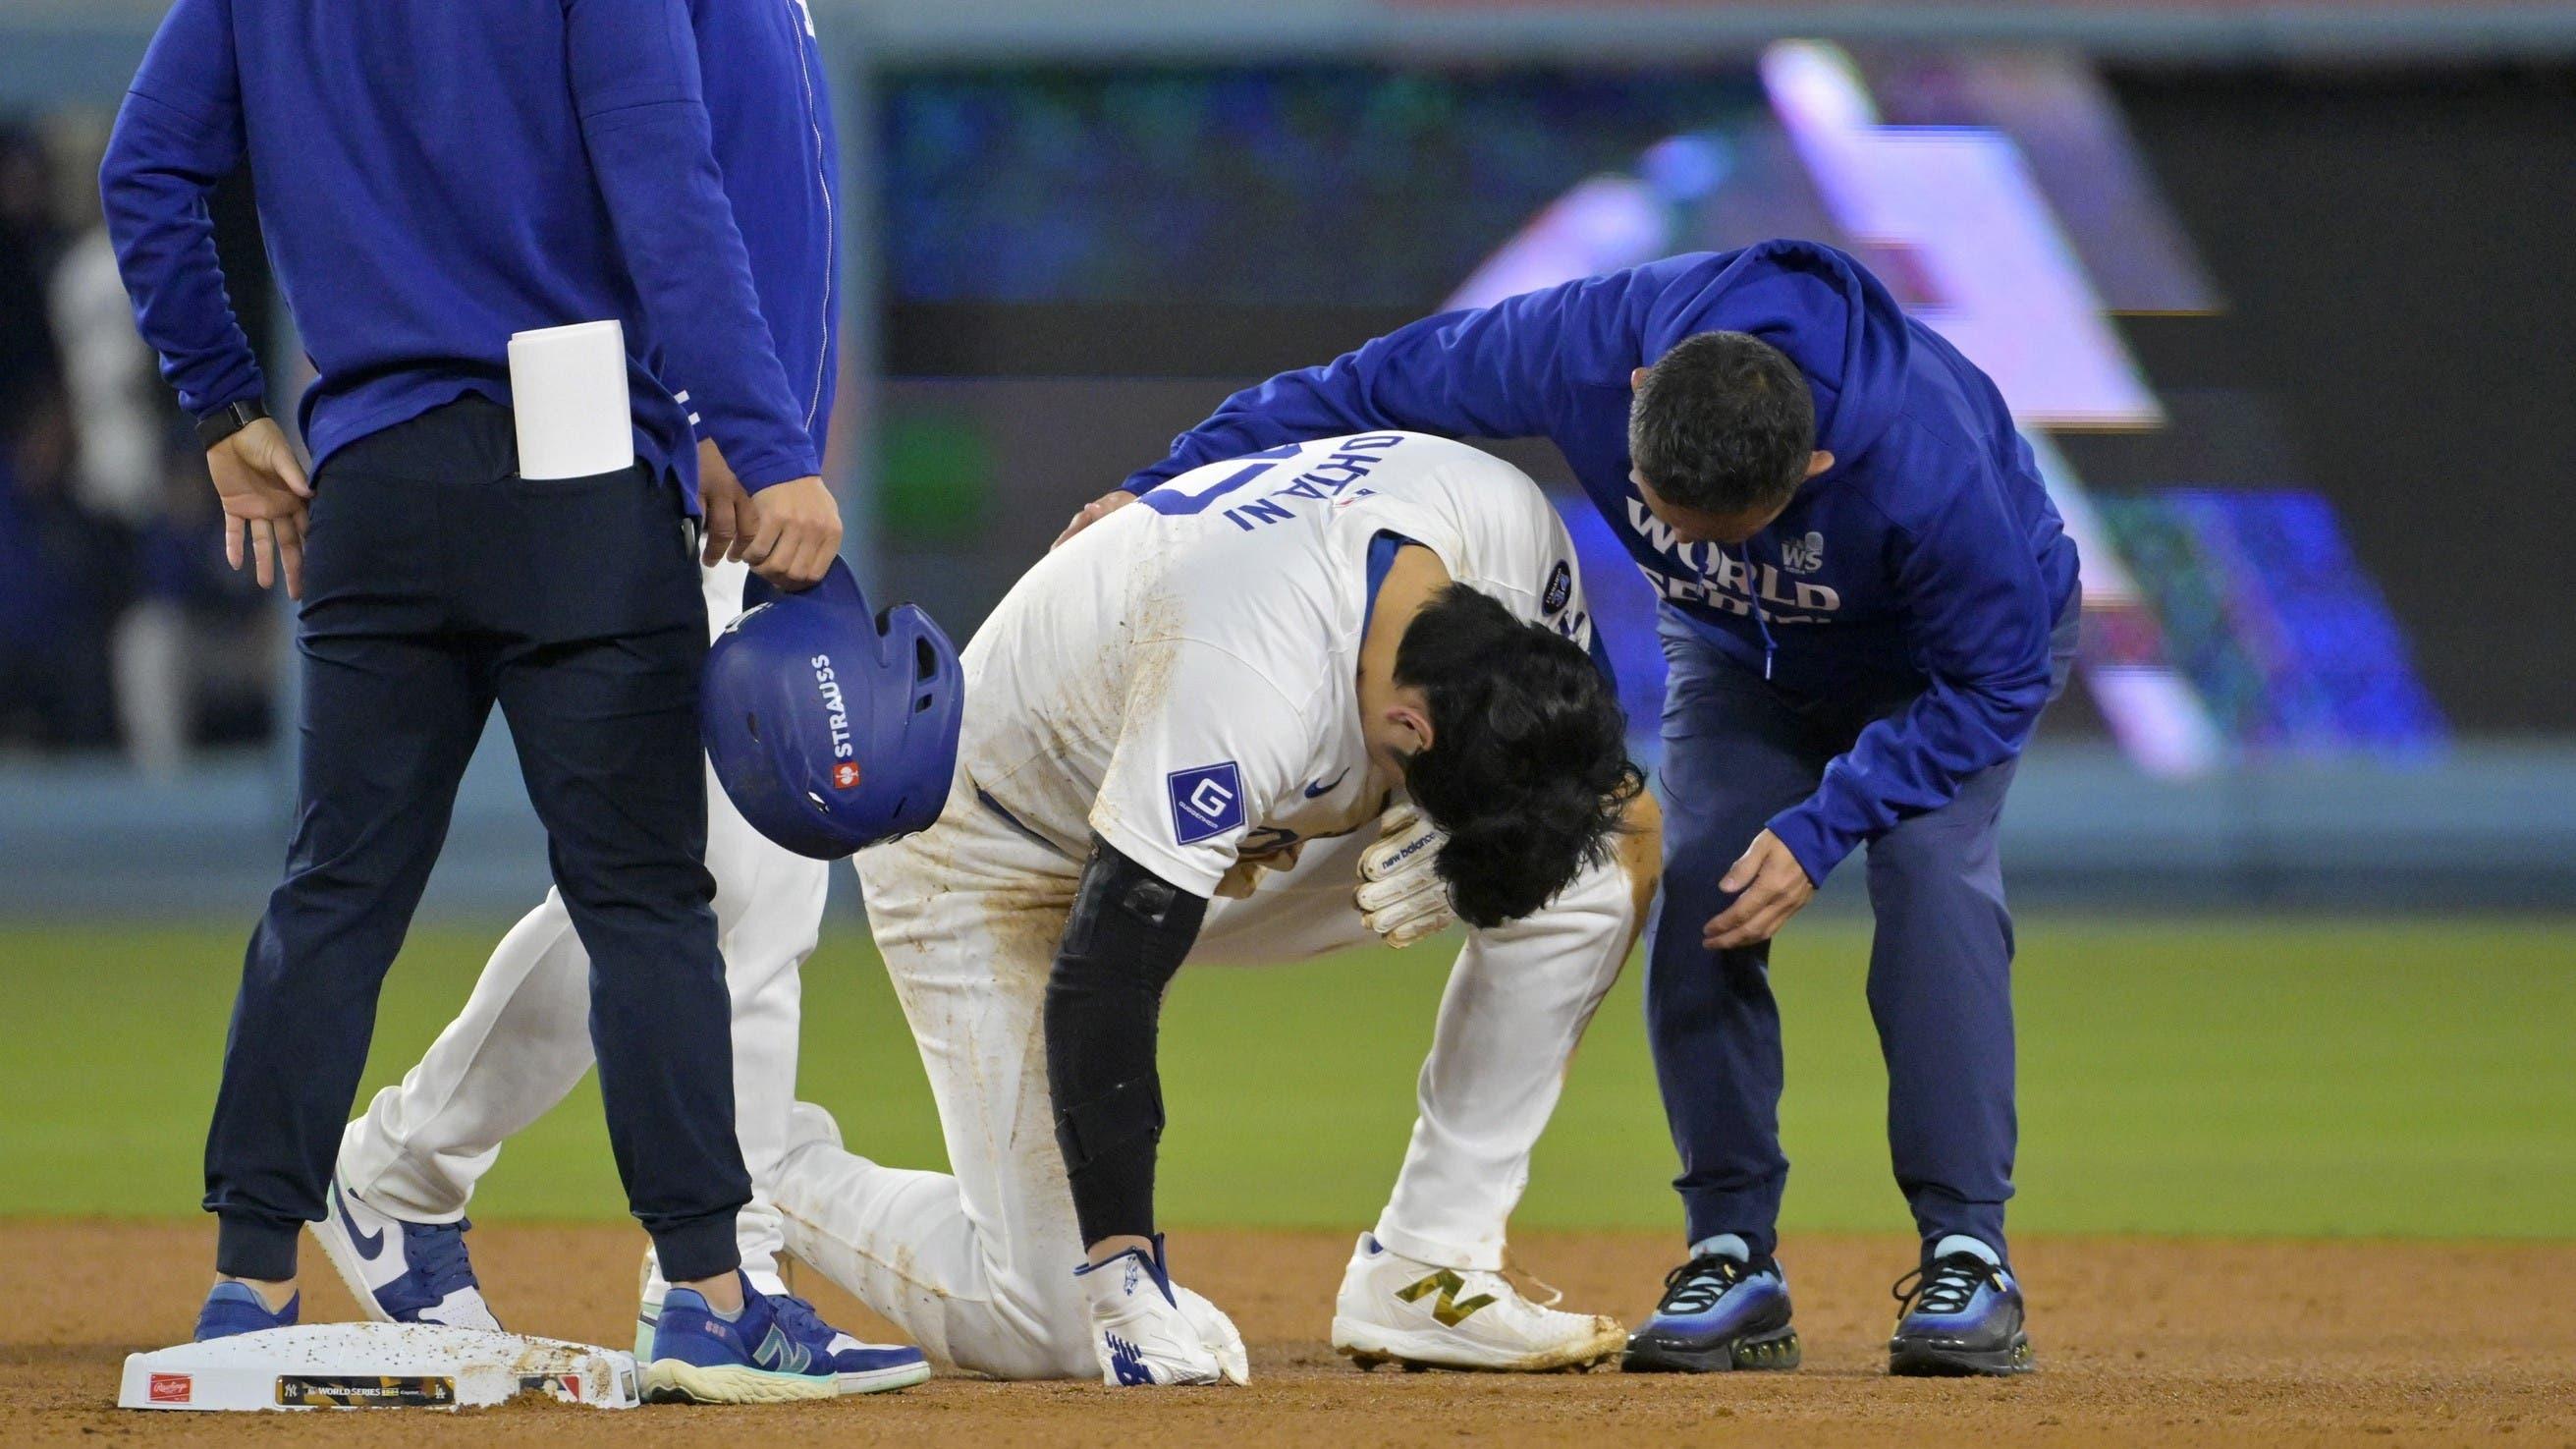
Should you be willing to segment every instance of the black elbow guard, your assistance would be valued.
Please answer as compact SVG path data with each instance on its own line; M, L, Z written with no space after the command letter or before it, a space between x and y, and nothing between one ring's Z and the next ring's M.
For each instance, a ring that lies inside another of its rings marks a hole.
M1155 1063L1157 1021L1162 994L1194 943L1209 902L1163 880L1096 837L1050 977L1045 1009L1048 1072L1057 1138L1066 1166L1085 1243L1123 1235L1151 1235L1155 1155L1164 1118Z

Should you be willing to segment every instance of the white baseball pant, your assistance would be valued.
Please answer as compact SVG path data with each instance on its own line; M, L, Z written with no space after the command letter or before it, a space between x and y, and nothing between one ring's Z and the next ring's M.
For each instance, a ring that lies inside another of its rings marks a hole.
M390 1214L411 1221L446 1222L464 1215L475 1185L496 1160L503 1142L562 1101L594 1063L588 1024L590 963L559 894L550 890L544 902L511 928L492 955L463 1009L399 1085L382 1090L345 1132L337 1165L349 1187ZM710 771L707 865L717 885L714 906L731 999L737 1134L754 1193L736 1226L744 1268L763 1291L784 1292L776 1262L783 1232L771 1195L795 1098L801 965L816 945L828 894L829 865L788 852L762 836L734 809ZM704 583L711 635L739 614L747 566L729 562L706 571Z
M873 930L928 1071L954 1175L884 1167L811 1135L792 1143L772 1190L792 1255L855 1295L947 1366L1011 1379L1097 1375L1086 1306L1072 1273L1085 1257L1054 1132L1043 1039L1043 994L1081 866L1002 821L961 782L932 830L857 856ZM1499 929L1472 932L1452 971L1418 1089L1418 1118L1395 1190L1374 1232L1406 1257L1459 1268L1500 1268L1507 1220L1526 1184L1528 1157L1558 1099L1567 1062L1595 1009L1621 969L1652 891L1654 843L1582 875L1542 912ZM1214 900L1191 962L1279 963L1370 941L1351 898L1365 833L1308 843L1294 868L1266 880L1252 898Z

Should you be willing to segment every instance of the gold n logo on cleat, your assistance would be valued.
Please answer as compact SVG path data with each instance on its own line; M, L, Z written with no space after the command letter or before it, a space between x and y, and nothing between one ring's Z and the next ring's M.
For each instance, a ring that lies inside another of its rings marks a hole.
M1465 1284L1453 1270L1443 1269L1398 1291L1396 1296L1403 1302L1415 1303L1436 1293L1437 1301L1431 1310L1435 1320L1445 1327L1454 1327L1484 1307L1496 1301L1494 1295L1482 1294L1460 1301L1457 1296Z

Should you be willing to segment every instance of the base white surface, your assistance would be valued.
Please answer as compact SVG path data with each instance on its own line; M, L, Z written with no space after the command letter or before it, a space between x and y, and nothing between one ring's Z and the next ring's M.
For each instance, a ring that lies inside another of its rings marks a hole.
M118 1406L133 1409L233 1411L385 1407L465 1408L494 1406L522 1393L541 1392L560 1400L605 1408L634 1407L640 1400L635 1362L627 1353L577 1343L437 1325L346 1323L300 1325L127 1356Z

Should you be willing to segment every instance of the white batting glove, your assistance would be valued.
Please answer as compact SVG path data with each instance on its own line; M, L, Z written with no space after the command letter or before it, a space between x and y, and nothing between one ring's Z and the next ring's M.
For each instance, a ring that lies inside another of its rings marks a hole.
M1446 887L1434 870L1435 859L1447 837L1410 803L1397 803L1380 816L1380 838L1362 854L1355 900L1366 924L1391 947L1403 948L1447 928L1457 920Z
M1132 1248L1103 1264L1076 1272L1089 1303L1094 1346L1104 1383L1112 1387L1151 1387L1206 1384L1247 1384L1248 1360L1241 1337L1229 1318L1200 1295L1170 1282L1156 1239L1156 1254Z
M1218 1365L1220 1380L1239 1386L1249 1383L1248 1352L1238 1329L1229 1316L1201 1295L1175 1283L1173 1290L1175 1300L1185 1320L1198 1330L1202 1343Z

